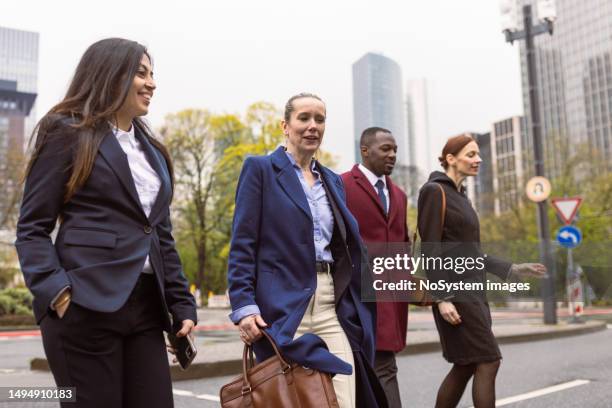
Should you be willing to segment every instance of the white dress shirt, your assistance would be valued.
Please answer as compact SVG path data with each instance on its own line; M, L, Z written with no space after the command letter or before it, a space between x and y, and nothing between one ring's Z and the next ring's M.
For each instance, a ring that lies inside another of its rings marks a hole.
M387 213L389 212L390 202L389 195L389 191L386 182L385 176L378 177L371 171L362 164L360 163L358 166L359 170L365 175L368 180L372 185L377 195L378 195L378 190L375 184L381 179L384 185L383 190L384 196L385 194L387 208L385 209Z
M133 124L128 132L124 131L118 128L113 127L113 131L122 149L126 154L132 177L134 181L141 205L147 217L149 216L153 205L157 197L161 184L161 180L149 163L139 141L135 138L134 128ZM143 268L143 273L153 273L148 255Z

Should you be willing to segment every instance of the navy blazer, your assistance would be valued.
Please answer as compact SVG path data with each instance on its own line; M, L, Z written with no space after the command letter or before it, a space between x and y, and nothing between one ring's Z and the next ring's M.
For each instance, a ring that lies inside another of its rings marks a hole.
M236 202L228 267L229 295L233 311L257 304L263 318L269 324L269 331L286 357L305 366L332 373L351 374L351 366L329 352L324 342L315 334L306 334L293 340L296 330L301 322L309 302L316 289L315 253L312 216L301 184L283 148L279 148L269 156L250 157L245 160L237 187ZM356 356L357 366L365 359L370 366L374 355L374 321L375 305L360 303L361 289L360 272L365 258L356 220L346 207L344 190L341 178L325 167L317 165L330 198L336 204L346 227L346 246L350 261L349 279L340 293L336 293L336 309L339 321L344 330ZM263 360L273 353L264 340L254 344L258 360Z
M165 330L172 330L168 312L173 316L175 330L180 327L183 319L197 320L195 301L189 291L172 235L169 207L172 195L171 178L165 159L136 125L135 134L149 162L161 180L161 187L148 218L141 206L126 156L109 126L99 130L104 136L89 177L68 202L64 203L65 187L69 178L76 138L84 131L71 128L66 118L56 122L47 139L27 178L17 228L17 239L15 243L25 281L34 296L33 309L38 323L47 314L51 300L66 286L72 286L72 302L92 310L103 312L113 312L121 308L127 300L141 273L147 254L156 277L165 309ZM60 223L55 243L49 237L59 217Z

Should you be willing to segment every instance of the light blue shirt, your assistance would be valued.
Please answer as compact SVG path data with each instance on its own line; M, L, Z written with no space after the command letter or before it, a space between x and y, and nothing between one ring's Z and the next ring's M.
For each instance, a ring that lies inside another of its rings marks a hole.
M315 160L311 161L311 170L315 177L315 182L311 188L304 177L300 168L290 153L285 152L293 167L300 182L308 202L313 222L313 236L316 261L321 262L333 262L330 246L334 225L333 213L323 185L320 173L315 168Z

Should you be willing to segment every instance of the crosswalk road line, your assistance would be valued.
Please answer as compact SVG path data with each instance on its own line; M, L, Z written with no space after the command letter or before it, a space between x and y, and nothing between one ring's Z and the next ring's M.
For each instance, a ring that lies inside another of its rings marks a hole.
M176 389L173 388L173 394L180 396L193 396L194 394L190 391L188 391Z
M522 401L539 397L549 394L561 391L575 387L587 384L591 381L578 379L572 381L548 387L522 394L497 400L496 403L496 407L499 407ZM177 389L173 389L174 395L189 397L211 401L220 402L220 398L218 396L209 394L196 394L190 391Z
M218 402L220 402L220 397L216 396L217 395L203 394L199 394L195 396L196 398L201 399Z
M578 379L571 381L544 388L526 393L514 396L496 400L496 407L499 407L526 400L535 398L549 394L561 391L575 387L587 384L591 381Z

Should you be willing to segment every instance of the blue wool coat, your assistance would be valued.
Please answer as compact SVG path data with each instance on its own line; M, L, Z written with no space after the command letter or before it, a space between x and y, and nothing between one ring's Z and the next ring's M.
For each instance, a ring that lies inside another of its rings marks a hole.
M329 352L323 340L314 334L307 334L292 340L317 286L312 218L307 200L299 180L284 150L281 146L269 156L249 157L244 163L237 188L234 220L228 267L229 294L234 317L239 310L258 310L269 326L269 331L285 357L302 365L332 373L351 374L351 366ZM344 189L341 178L330 170L316 163L332 205L340 218L333 233L342 235L343 248L332 252L335 262L334 281L338 319L347 336L354 353L358 402L370 407L379 406L382 391L372 368L375 350L375 304L361 303L361 269L367 267L367 259L360 237L357 222L346 206ZM264 360L273 355L273 351L264 339L254 345L258 361Z

